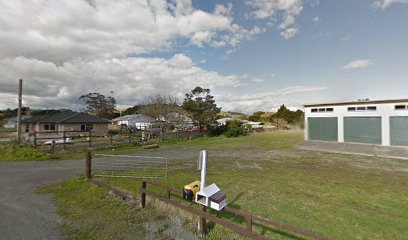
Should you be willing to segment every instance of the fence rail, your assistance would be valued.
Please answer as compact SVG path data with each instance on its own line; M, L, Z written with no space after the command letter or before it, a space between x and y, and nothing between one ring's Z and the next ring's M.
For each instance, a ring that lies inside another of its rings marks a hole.
M270 239L252 230L254 222L279 228L284 229L289 232L315 239L322 240L326 240L329 239L319 234L292 226L287 224L246 213L242 211L229 207L225 207L223 211L229 212L246 220L246 227L241 226L209 214L202 205L199 209L189 206L183 204L171 199L171 194L176 194L180 197L182 197L182 190L173 188L148 180L142 180L141 197L141 207L144 208L146 204L146 196L147 194L155 198L199 216L200 220L199 229L202 234L205 234L206 230L206 220L219 224L229 229L246 236L258 240L265 240ZM147 184L166 190L166 195L164 196L147 189Z

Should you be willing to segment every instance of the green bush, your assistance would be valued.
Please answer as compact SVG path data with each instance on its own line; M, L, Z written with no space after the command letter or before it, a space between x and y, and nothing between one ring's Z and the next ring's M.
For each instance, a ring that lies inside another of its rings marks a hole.
M232 120L234 121L227 122L226 126L226 130L224 134L227 137L234 137L245 136L246 134L245 128L241 122L236 120Z
M51 159L52 156L37 149L29 147L23 147L21 148L17 147L15 148L11 146L0 146L0 152L3 152L0 156L0 161L8 161L29 160L46 160Z

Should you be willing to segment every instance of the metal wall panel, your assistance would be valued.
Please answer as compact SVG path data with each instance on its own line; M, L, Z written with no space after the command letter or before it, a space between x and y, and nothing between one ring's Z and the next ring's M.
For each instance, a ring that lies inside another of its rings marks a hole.
M309 140L335 141L338 141L338 122L337 117L316 117L310 118L309 116L308 121L308 136Z
M344 117L344 141L347 142L365 143L374 144L381 144L382 140L381 135L381 117Z
M390 131L391 145L402 146L408 146L408 117L390 117Z

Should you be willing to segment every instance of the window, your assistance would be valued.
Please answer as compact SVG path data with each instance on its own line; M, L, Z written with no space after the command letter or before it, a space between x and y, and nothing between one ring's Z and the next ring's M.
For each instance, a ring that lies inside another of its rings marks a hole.
M366 107L357 107L357 110L360 111L365 111L366 109Z
M357 109L354 107L348 107L348 111L355 111Z
M405 105L395 105L395 110L403 110L407 109L407 106Z
M30 129L30 128L29 124L26 124L25 127L25 132L28 133Z
M367 110L372 111L376 111L377 110L376 106L369 106L368 105Z
M313 109L311 109L312 114L313 113L322 112L332 112L335 110L332 108L318 108L320 109L315 108Z
M91 131L93 129L93 125L91 124L81 124L81 131Z
M44 124L43 127L45 131L54 131L55 129L55 124L51 123L49 124Z

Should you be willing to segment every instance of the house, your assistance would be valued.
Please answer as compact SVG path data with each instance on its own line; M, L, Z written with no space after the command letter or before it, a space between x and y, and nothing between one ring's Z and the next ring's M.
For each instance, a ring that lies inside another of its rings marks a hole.
M149 117L142 114L135 114L131 115L127 115L116 118L112 120L113 124L120 126L124 125L130 128L135 128L141 130L145 130L151 128L152 125L155 121L156 123L155 119Z
M171 124L174 128L179 129L188 129L193 128L196 122L191 118L185 115L178 113L174 112L169 114L168 115L166 119L162 119L166 122Z
M305 140L332 141L352 143L373 144L387 146L408 146L408 99L400 99L398 100L361 101L351 102L328 103L304 105L305 111Z
M109 120L100 118L86 113L76 112L63 112L55 114L49 115L35 116L28 118L22 120L22 130L27 133L42 132L53 132L76 131L89 131L101 133L106 133L108 129Z
M227 122L229 122L233 120L233 118L232 118L226 117L228 118L224 118L218 119L216 121L218 126L222 126L227 124Z
M12 117L14 118L9 118L5 120L6 122L3 126L4 128L9 129L16 129L17 127L17 117ZM28 118L32 116L24 115L26 116L22 116L22 120Z

